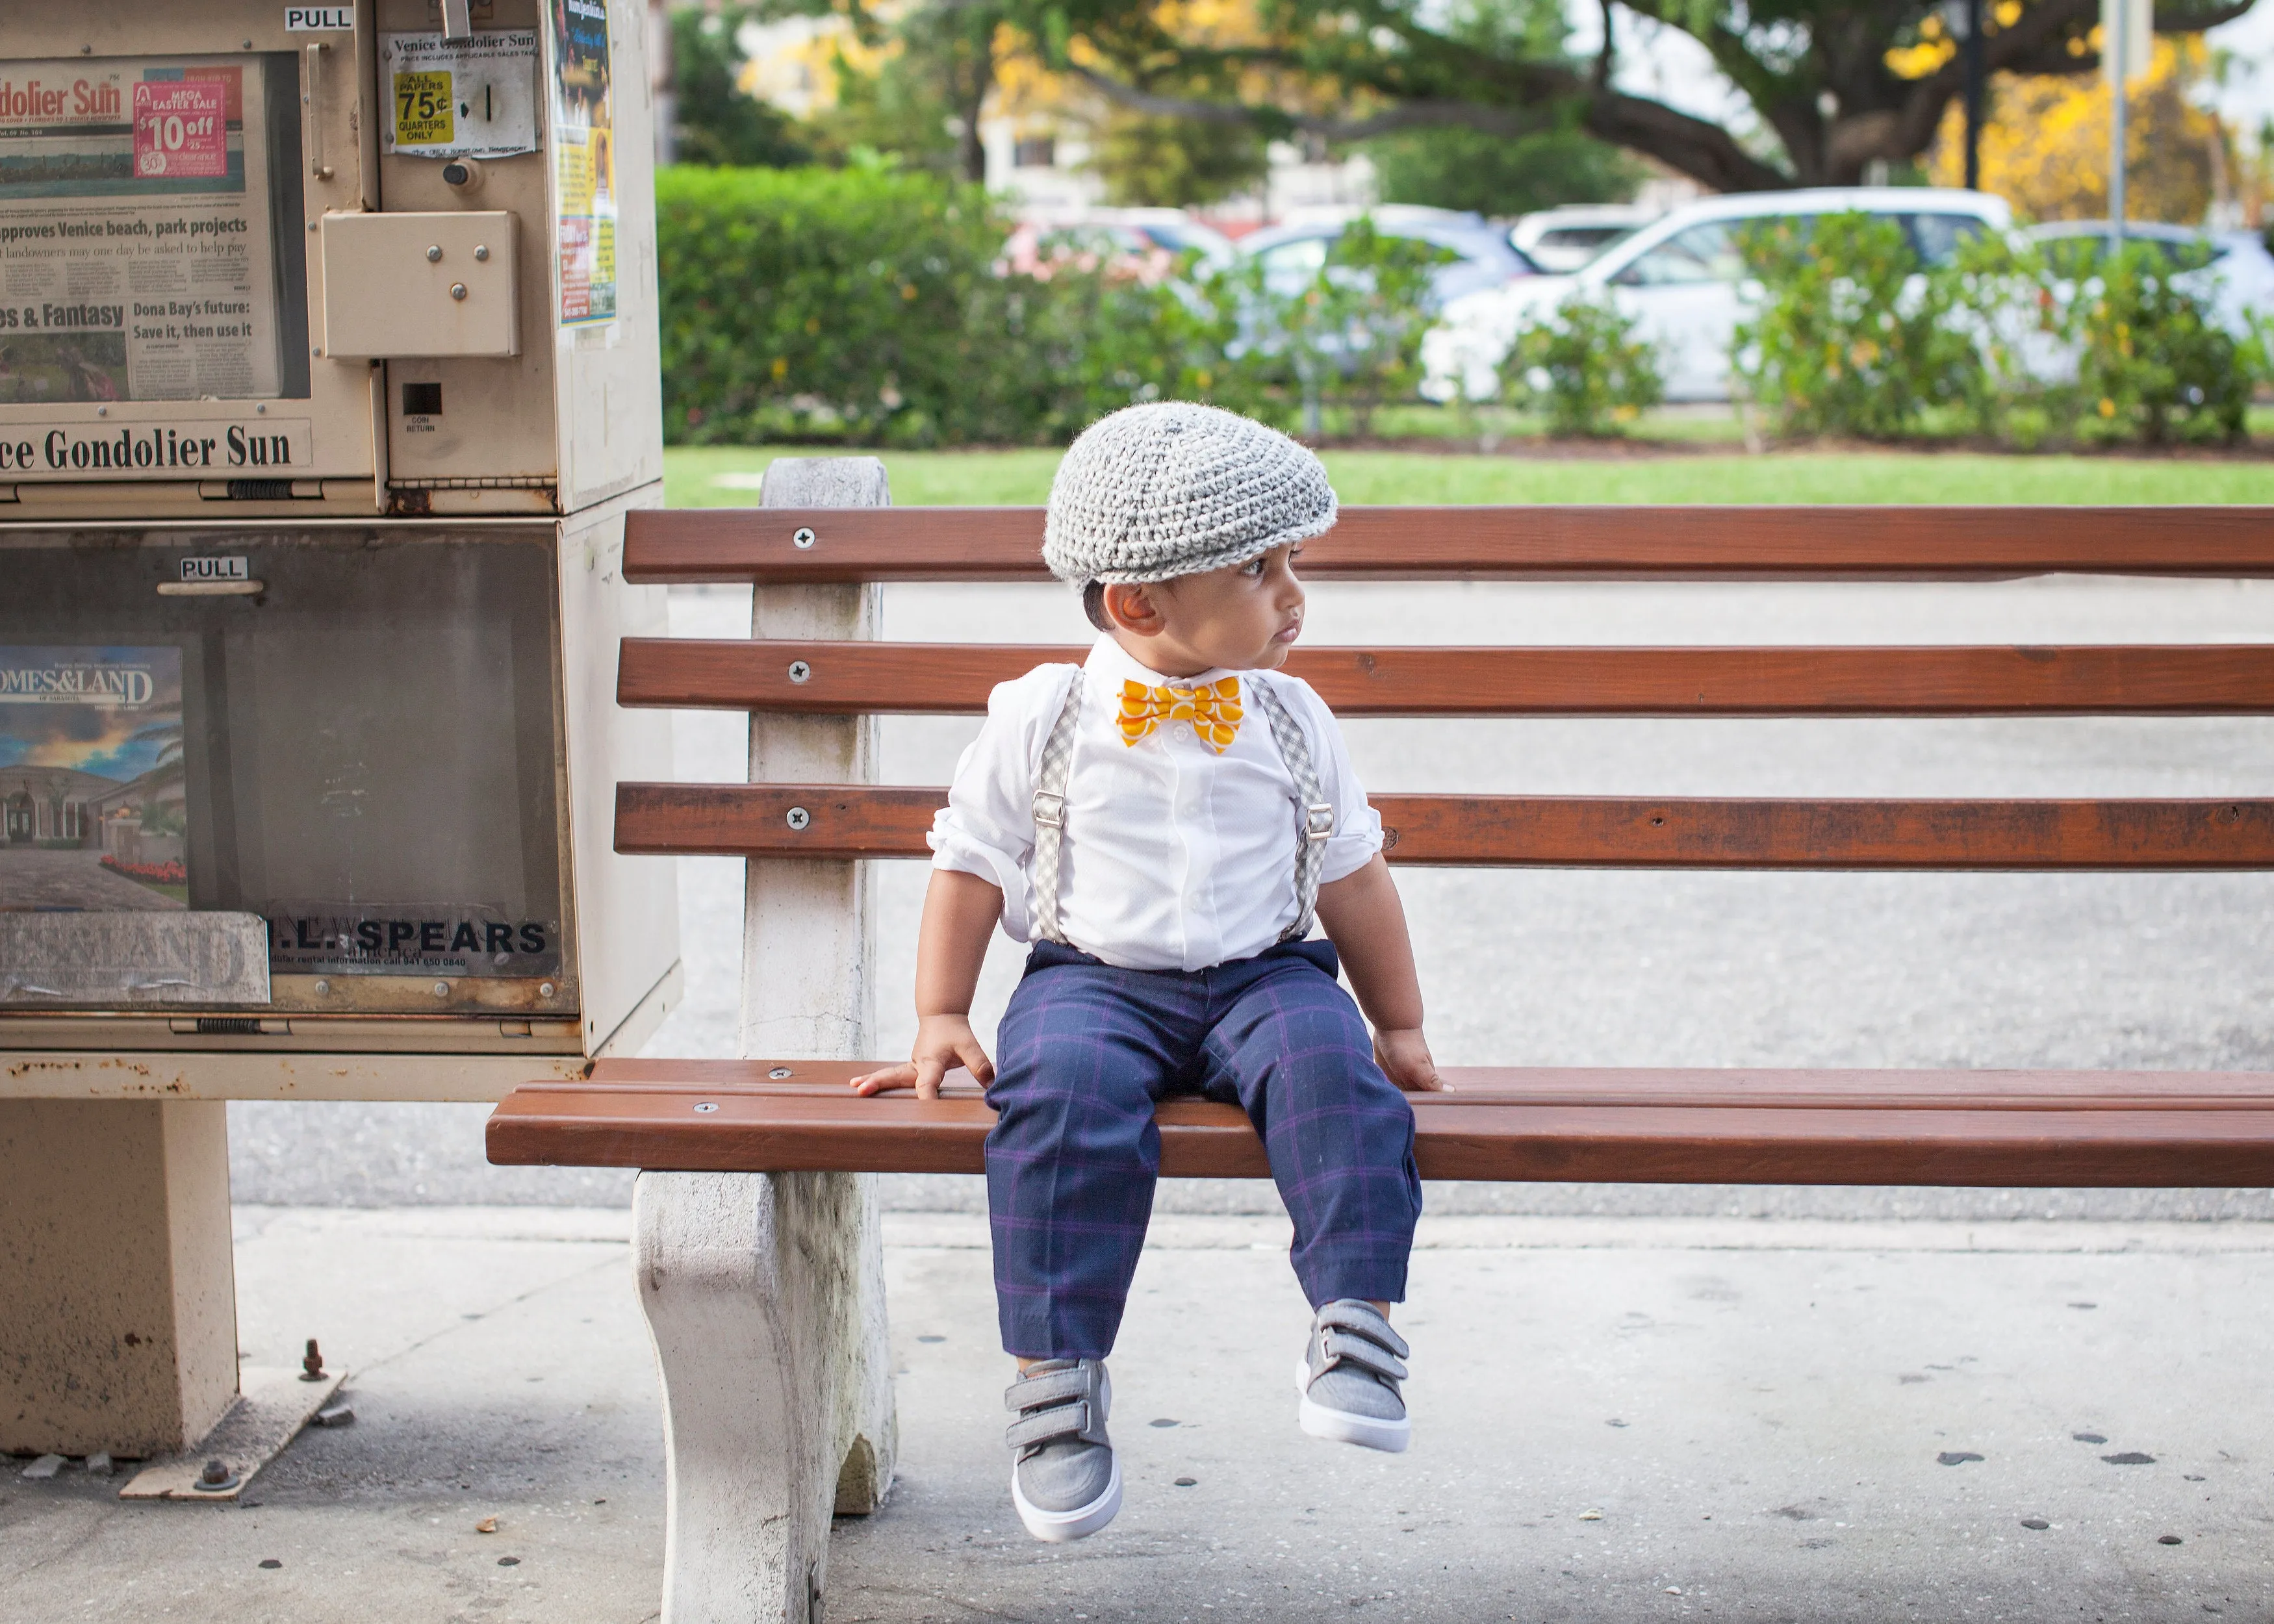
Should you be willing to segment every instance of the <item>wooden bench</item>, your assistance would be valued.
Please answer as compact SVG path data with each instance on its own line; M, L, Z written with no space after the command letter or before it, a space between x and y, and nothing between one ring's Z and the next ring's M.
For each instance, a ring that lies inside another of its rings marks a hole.
M861 1173L979 1171L990 1112L968 1084L937 1101L850 1096L844 1081L867 1063L871 975L862 861L928 857L923 835L944 790L876 786L867 718L891 712L980 713L992 684L1077 649L873 642L878 583L1040 580L1041 510L883 508L881 472L855 461L773 464L761 510L634 514L624 562L634 582L753 583L750 641L626 640L618 695L626 706L747 709L754 719L749 785L620 785L615 824L622 853L745 855L749 863L744 1049L772 1060L604 1060L585 1080L528 1085L499 1106L487 1130L493 1162L636 1167L641 1282L663 1367L673 1464L667 1615L676 1620L803 1618L819 1604L828 1509L868 1510L890 1478L891 1424L874 1225ZM2274 1184L2274 1073L1450 1069L1449 1094L1415 1099L1420 1172L1437 1179L1860 1184L2253 1186ZM2240 577L2274 575L2274 519L2257 508L1357 508L1306 552L1306 579L1996 580L2059 572ZM1290 663L1345 717L1906 717L2274 715L2274 647L1302 648ZM1393 864L1683 868L2246 870L2274 868L2274 801L2220 799L2003 801L1681 799L1377 793ZM1265 1177L1261 1145L1234 1109L1184 1100L1159 1109L1165 1175Z

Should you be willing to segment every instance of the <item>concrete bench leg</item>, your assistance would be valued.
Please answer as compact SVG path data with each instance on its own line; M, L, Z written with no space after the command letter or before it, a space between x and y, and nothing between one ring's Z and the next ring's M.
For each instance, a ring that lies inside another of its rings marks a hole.
M896 1440L874 1180L856 1175L642 1173L635 1199L640 1289L663 1379L669 1462L664 1624L805 1624L820 1619L830 1515L870 1512L890 1485ZM767 1059L857 1058L869 1055L874 925L861 865L832 861L751 863L746 880L742 1053ZM752 718L749 772L751 782L873 782L876 775L870 718L789 715ZM876 636L880 603L873 586L759 588L753 599L753 636L843 640ZM882 464L873 458L782 459L769 466L762 508L880 507L890 502Z
M665 1624L802 1624L821 1619L830 1515L837 1507L867 1512L881 1496L895 1448L878 1244L870 1180L846 1174L647 1173L639 1176L634 1202L638 1285L661 1368L668 1459Z

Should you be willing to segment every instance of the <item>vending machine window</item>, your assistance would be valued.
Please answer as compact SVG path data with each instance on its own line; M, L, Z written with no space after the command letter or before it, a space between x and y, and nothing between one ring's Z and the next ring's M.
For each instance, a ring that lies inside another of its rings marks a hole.
M290 52L9 60L0 72L0 404L21 406L228 400L307 400L311 391L306 238L302 224L300 62ZM249 465L269 447L195 432L152 417L144 427L56 424L29 444L0 443L0 474L193 473ZM314 470L305 442L297 466Z
M554 544L549 528L462 534L362 528L291 532L14 532L0 536L0 913L250 913L266 921L271 1012L315 1014L573 1011L576 1005L567 882ZM38 1007L39 966L19 964L0 1005Z

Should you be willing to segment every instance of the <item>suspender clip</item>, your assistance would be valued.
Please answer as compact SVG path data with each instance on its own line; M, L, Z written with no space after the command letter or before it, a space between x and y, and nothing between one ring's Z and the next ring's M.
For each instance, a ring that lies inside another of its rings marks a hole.
M1065 795L1045 790L1037 790L1033 798L1033 818L1038 827L1062 829L1064 825Z
M1329 838L1335 831L1336 823L1334 807L1329 803L1314 803L1306 808L1305 830L1306 838L1313 843Z

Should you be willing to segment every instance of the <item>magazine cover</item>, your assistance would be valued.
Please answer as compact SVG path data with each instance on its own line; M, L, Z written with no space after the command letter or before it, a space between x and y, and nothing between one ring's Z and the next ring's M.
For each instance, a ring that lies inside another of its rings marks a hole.
M181 652L177 647L0 646L0 911L113 911L180 909L189 906Z

